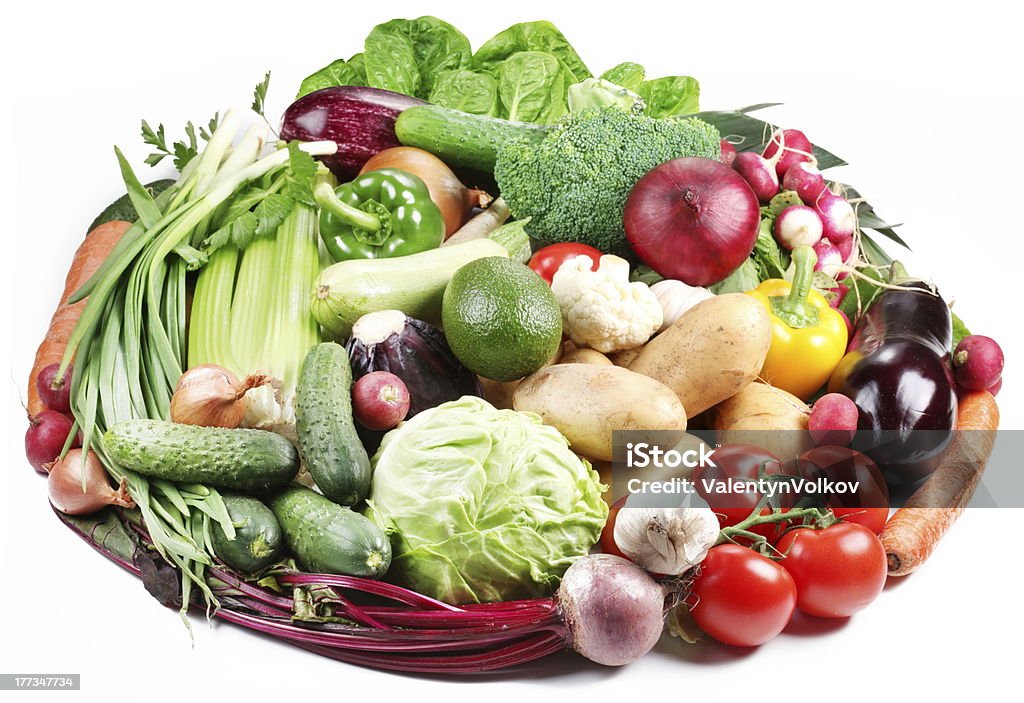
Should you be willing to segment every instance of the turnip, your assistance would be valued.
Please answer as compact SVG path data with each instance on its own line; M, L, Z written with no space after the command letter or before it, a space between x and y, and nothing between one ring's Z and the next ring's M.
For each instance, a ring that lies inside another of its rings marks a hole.
M801 131L794 129L777 130L772 136L762 155L767 159L773 161L778 179L782 179L788 170L795 164L801 162L814 162L813 147L809 140Z
M821 219L818 214L813 208L803 205L795 205L787 208L780 213L775 222L774 227L775 238L781 246L788 250L792 250L798 246L813 246L820 241L823 233L823 227Z
M721 156L720 158L721 162L731 166L737 155L737 151L734 145L725 139L722 139L720 143L721 147Z
M821 173L813 163L800 161L794 164L786 171L782 181L782 189L796 192L804 204L813 206L826 188L825 182Z
M859 412L853 401L844 395L837 393L828 393L815 402L808 420L808 428L814 442L819 445L828 445L847 446L854 439L858 424Z
M856 216L852 206L846 199L826 190L818 199L815 206L823 225L823 235L835 244L852 236L856 228Z
M988 389L1000 382L1004 364L1004 355L999 345L991 338L981 335L970 335L963 338L957 346L953 355L953 364L957 383L962 388L969 390L981 390Z
M841 269L843 264L842 256L838 248L827 239L823 237L812 246L818 258L815 268L816 271L820 270L830 277L835 277Z
M750 186L758 200L762 202L767 202L779 192L779 179L773 166L768 160L754 152L742 152L737 154L732 162L733 169L737 171Z

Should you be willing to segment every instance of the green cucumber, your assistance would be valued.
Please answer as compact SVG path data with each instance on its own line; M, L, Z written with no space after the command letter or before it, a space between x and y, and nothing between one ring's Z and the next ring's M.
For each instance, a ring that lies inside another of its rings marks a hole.
M214 552L224 563L238 571L247 574L254 573L274 563L281 552L283 545L283 534L274 513L263 503L255 498L246 496L225 494L222 498L235 530L235 538L229 538L219 523L214 523L211 538Z
M173 481L196 483L248 492L266 491L287 485L296 475L299 463L297 451L287 439L267 431L251 429L230 429L187 425L158 420L136 419L118 422L104 435L104 449L112 462L143 475Z
M353 417L351 398L352 375L347 350L334 342L325 342L316 346L308 353L302 368L296 390L296 428L300 452L307 468L322 493L334 502L344 505L354 505L362 501L369 491L371 472L370 461L357 433Z
M398 116L395 126L396 135L402 144L423 149L434 154L451 167L464 167L489 173L493 172L498 150L502 144L512 139L520 138L535 142L541 141L550 129L543 125L510 121L483 115L478 115L433 105L420 105L407 108Z
M391 547L388 539L377 525L361 514L339 505L309 488L293 483L272 501L271 507L281 526L288 546L301 565L309 571L375 578L382 576L391 564Z

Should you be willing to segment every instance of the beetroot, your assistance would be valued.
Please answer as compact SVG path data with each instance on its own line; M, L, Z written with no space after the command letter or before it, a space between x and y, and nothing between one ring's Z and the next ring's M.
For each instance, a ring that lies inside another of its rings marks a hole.
M745 180L731 168L717 161L698 157L684 157L659 165L646 174L632 189L624 209L624 221L626 236L633 251L648 265L664 277L677 279L694 286L707 286L723 280L749 257L757 237L760 220L759 204L756 196Z

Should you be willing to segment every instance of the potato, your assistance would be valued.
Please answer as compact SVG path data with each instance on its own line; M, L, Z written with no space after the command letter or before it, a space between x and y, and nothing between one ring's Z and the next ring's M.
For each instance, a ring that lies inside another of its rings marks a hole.
M701 302L689 310L667 329L649 341L637 357L629 364L629 369L658 380L676 393L690 418L734 395L753 381L760 371L770 346L772 330L770 318L765 308L752 297L738 293L718 296Z
M555 427L569 440L574 451L594 460L612 461L612 431L617 430L654 430L683 431L686 427L686 412L675 393L657 381L617 366L585 364L561 364L543 368L523 380L513 393L513 406L516 410L533 412L541 416L544 423Z
M610 361L617 366L626 367L628 368L631 362L639 355L643 348L644 347L636 347L638 348L617 351L609 354Z
M600 365L612 365L613 362L605 355L595 350L586 348L568 350L562 357L559 363L564 364L578 363Z
M736 394L713 408L708 413L720 444L744 443L757 445L769 450L784 461L795 458L814 445L808 429L809 408L804 402L790 393L763 383L751 383Z

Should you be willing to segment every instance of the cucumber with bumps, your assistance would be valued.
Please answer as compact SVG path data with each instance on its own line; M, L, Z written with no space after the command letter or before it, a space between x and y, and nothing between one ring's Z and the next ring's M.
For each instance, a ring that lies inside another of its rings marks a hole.
M225 494L222 498L235 530L235 538L229 538L219 523L214 523L211 532L212 545L215 553L225 564L243 573L254 573L274 563L281 551L284 543L282 531L274 513L263 503L254 497Z
M160 420L136 419L117 422L104 436L104 448L110 459L118 465L146 476L189 483L196 483L248 492L262 492L287 485L295 476L299 467L298 453L288 440L271 432L253 429L230 429L179 424Z
M369 491L371 472L369 457L359 438L354 423L351 400L352 373L347 352L344 347L332 342L318 344L309 352L304 362L296 390L296 428L300 451L306 466L322 493L333 501L343 505L354 505L362 501Z
M392 553L389 540L378 526L363 515L331 501L322 495L301 485L293 484L274 499L271 507L280 524L289 548L302 566L308 571L375 578L382 576L390 566Z

